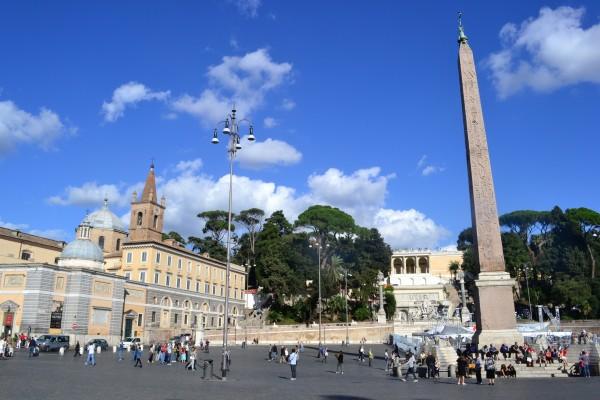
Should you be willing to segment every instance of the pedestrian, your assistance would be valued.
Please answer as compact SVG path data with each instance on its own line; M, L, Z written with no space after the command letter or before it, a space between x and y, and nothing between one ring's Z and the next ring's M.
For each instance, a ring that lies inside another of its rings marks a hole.
M29 344L28 348L29 350L29 357L32 357L36 355L39 350L37 348L37 343L35 339L36 338L31 338Z
M384 353L385 365L385 372L388 372L390 367L390 359L389 354L387 348Z
M586 352L587 351L582 351L579 359L580 369L580 376L590 378L589 357Z
M152 344L149 349L149 354L148 361L146 361L150 364L153 363L154 359L155 350L155 346L156 345Z
M414 354L410 351L407 355L407 361L404 363L408 366L405 376L406 377L401 380L405 382L408 378L408 375L412 373L413 377L413 382L418 382L417 376L416 376L414 367L415 367L416 360Z
M476 359L475 362L475 372L477 384L480 385L482 384L482 374L481 376L482 361L480 355L478 354Z
M196 364L196 348L194 347L193 346L191 350L190 348L189 357L189 362L186 367L189 370L196 370L195 366Z
M466 373L467 375L468 362L464 355L460 355L458 359L457 360L457 377L458 379L457 384L460 385L466 385L465 381Z
M339 373L343 375L344 373L343 366L343 362L344 356L342 351L340 350L336 356L337 360L336 374L338 374Z
M368 363L369 367L372 367L372 363L374 358L374 353L373 355L372 349L369 349L368 356Z
M488 380L488 385L494 385L495 383L495 376L496 372L495 363L492 352L491 354L489 351L486 355L485 365L486 373L486 377Z
M79 341L77 341L75 346L74 351L73 357L79 357L81 356L80 351L80 345Z
M133 345L134 347L134 358L135 362L134 367L138 367L138 365L141 369L143 365L142 360L142 353L141 346L139 345Z
M326 363L327 363L328 353L328 348L326 347L324 347L323 356L323 362Z
M288 363L290 364L291 370L291 379L289 380L295 381L296 379L296 371L298 358L298 354L296 353L296 349L294 348L290 354Z
M434 355L430 352L429 351L425 359L425 363L427 367L428 378L431 379L436 377L435 365L436 359Z
M94 366L96 365L95 354L95 346L93 342L90 342L87 346L87 356L85 364L86 366L89 365Z

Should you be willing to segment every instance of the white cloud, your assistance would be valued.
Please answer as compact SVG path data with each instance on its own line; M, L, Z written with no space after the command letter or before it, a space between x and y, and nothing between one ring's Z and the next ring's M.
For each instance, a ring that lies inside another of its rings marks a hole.
M258 16L258 10L262 4L262 0L232 0L238 9L238 10L242 15L254 18Z
M396 248L418 248L420 247L433 248L443 239L448 236L448 231L420 212L414 209L404 210L382 209L375 214L373 221L373 225L377 227L382 235L389 244Z
M38 115L31 114L21 109L11 101L0 101L0 155L10 151L20 144L35 144L46 150L51 149L53 143L65 133L65 127L57 114L45 108L41 108Z
M445 171L445 168L428 163L427 159L428 157L427 155L423 155L419 160L417 163L417 170L419 170L423 176L427 176Z
M296 107L296 103L292 100L287 98L283 100L281 106L283 109L288 110L288 111L293 109Z
M239 44L237 40L233 37L231 37L229 41L229 44L231 48L235 50L239 49Z
M0 226L8 229L17 230L38 236L45 237L57 240L64 240L68 238L67 234L64 230L60 229L31 229L28 224L16 224L5 221L0 218Z
M387 185L393 175L383 176L379 167L373 167L346 174L339 169L331 168L321 174L314 174L307 178L308 189L306 193L299 193L292 187L236 175L233 180L233 212L257 206L269 215L276 210L283 210L289 221L294 221L298 215L312 204L327 204L339 208L352 215L359 225L378 228L388 243L394 248L415 247L434 247L449 234L445 229L417 210L397 210L385 208ZM203 210L227 209L229 181L228 174L216 179L207 175L191 173L201 167L197 160L179 162L176 176L158 179L158 196L166 196L165 231L175 230L185 236L201 235L202 222L195 216ZM68 187L60 201L54 201L53 204L99 204L104 192L98 185L87 183L80 188ZM115 190L116 201L121 205L127 204L134 189L140 192L143 182L127 187L116 185L103 185ZM126 224L129 220L129 214L124 214L122 218Z
M278 122L272 117L265 117L263 123L266 128L272 128L278 125Z
M176 170L184 175L187 175L192 174L199 170L202 167L203 163L201 159L197 158L198 159L184 161L180 161L176 166Z
M600 84L600 22L587 28L581 26L585 8L559 7L555 9L543 7L536 18L530 18L524 21L518 26L512 23L505 24L500 31L500 38L504 48L500 52L492 53L486 60L485 64L491 71L494 84L500 98L506 98L525 88L540 92L548 92L564 86L587 82Z
M242 150L237 153L236 159L242 166L253 169L259 169L271 165L292 165L301 161L302 155L298 150L286 142L269 138L262 142L258 141L251 142L247 141L245 136L242 140Z
M220 64L209 67L207 74L210 88L205 89L197 98L186 94L173 102L172 106L175 111L188 113L200 118L207 124L211 125L223 120L229 111L232 104L235 104L236 108L241 116L247 116L263 104L266 94L283 84L290 77L292 65L286 62L279 63L272 61L267 49L259 49L241 56L225 56Z
M146 86L137 82L132 81L118 87L114 90L111 102L104 102L102 106L102 111L106 122L113 122L124 115L125 109L129 106L135 106L138 102L155 100L164 101L169 97L170 91L155 92Z
M134 187L125 189L124 185L106 184L99 185L95 182L87 182L80 186L68 186L64 191L64 195L58 195L48 198L49 203L55 205L68 206L72 205L81 206L96 206L102 204L105 197L112 203L118 206L124 206L128 204L131 198L131 194L135 189L139 193L143 187L141 183Z

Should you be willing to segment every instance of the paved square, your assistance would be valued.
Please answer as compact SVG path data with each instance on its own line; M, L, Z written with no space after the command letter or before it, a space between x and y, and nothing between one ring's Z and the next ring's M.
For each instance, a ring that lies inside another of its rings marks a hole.
M498 380L495 387L473 385L457 386L453 380L445 378L438 382L423 380L405 383L384 373L384 360L376 359L372 368L357 362L354 355L345 354L344 376L335 374L335 347L331 347L328 363L324 364L315 358L316 351L308 347L302 355L298 365L298 381L291 382L289 365L266 361L267 346L252 346L244 351L238 347L232 350L232 370L227 382L216 380L203 381L201 371L189 372L180 363L167 366L144 364L143 368L134 368L130 353L126 354L126 361L118 362L112 352L99 355L97 367L85 367L83 358L72 358L72 353L61 358L56 354L42 354L39 358L29 359L24 351L11 360L0 360L0 391L2 399L69 399L88 400L127 399L164 400L187 399L310 399L333 400L417 399L449 399L476 398L484 395L486 399L592 399L597 398L600 388L600 379L567 378L540 380ZM218 359L219 349L214 348L209 355L202 353L201 359L210 356ZM383 346L372 346L375 354L383 354ZM356 345L347 350L356 352Z

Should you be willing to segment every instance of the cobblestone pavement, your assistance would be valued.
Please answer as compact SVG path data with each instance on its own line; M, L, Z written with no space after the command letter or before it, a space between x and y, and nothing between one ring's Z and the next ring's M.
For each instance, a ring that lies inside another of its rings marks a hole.
M237 347L232 350L232 369L225 383L217 378L207 381L201 379L202 371L188 372L180 363L169 366L143 364L143 368L134 368L130 353L123 362L118 362L112 353L100 354L96 367L85 367L83 358L72 358L72 353L61 358L56 354L43 354L38 358L28 359L26 352L20 352L11 360L0 360L0 399L73 399L82 400L143 399L147 400L206 399L310 399L333 400L406 399L440 399L449 400L483 396L487 399L530 399L597 398L600 388L600 378L571 378L539 380L498 380L495 387L473 385L457 386L452 379L444 378L437 382L422 379L417 383L401 381L384 373L384 361L380 358L375 360L373 367L358 363L355 355L346 353L344 366L345 375L335 374L335 347L330 347L328 364L324 364L315 357L316 351L309 347L302 353L298 366L298 379L291 382L289 365L266 361L267 346L252 346L244 350ZM215 374L219 375L219 349L213 348L210 354L202 354L202 358L215 357ZM374 353L381 357L384 346L373 346ZM356 345L345 351L356 351Z

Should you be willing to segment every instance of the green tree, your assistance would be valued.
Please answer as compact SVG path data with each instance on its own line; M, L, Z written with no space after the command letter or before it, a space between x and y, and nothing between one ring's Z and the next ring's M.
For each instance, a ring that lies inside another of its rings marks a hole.
M386 315L387 320L393 320L396 312L396 300L393 292L393 288L386 286L384 294L384 308Z
M594 279L596 274L596 261L594 256L594 252L592 248L592 243L594 239L594 235L597 235L600 230L600 213L587 208L576 208L574 209L567 209L565 213L569 220L576 224L579 230L578 231L587 250L591 265L591 278Z
M225 240L228 229L228 212L223 210L214 210L212 211L207 211L199 213L197 216L205 221L205 224L202 230L202 232L209 235L214 240L222 244ZM235 225L231 224L231 232L235 231ZM235 218L233 214L231 218Z
M168 232L170 233L162 233L162 238L163 240L170 239L176 240L178 242L184 245L188 244L187 243L185 239L177 232L173 231Z
M260 209L256 208L251 208L246 210L242 210L239 214L235 216L235 221L243 225L246 230L248 235L249 247L252 257L255 253L255 246L257 234L261 230L264 217L264 211Z

